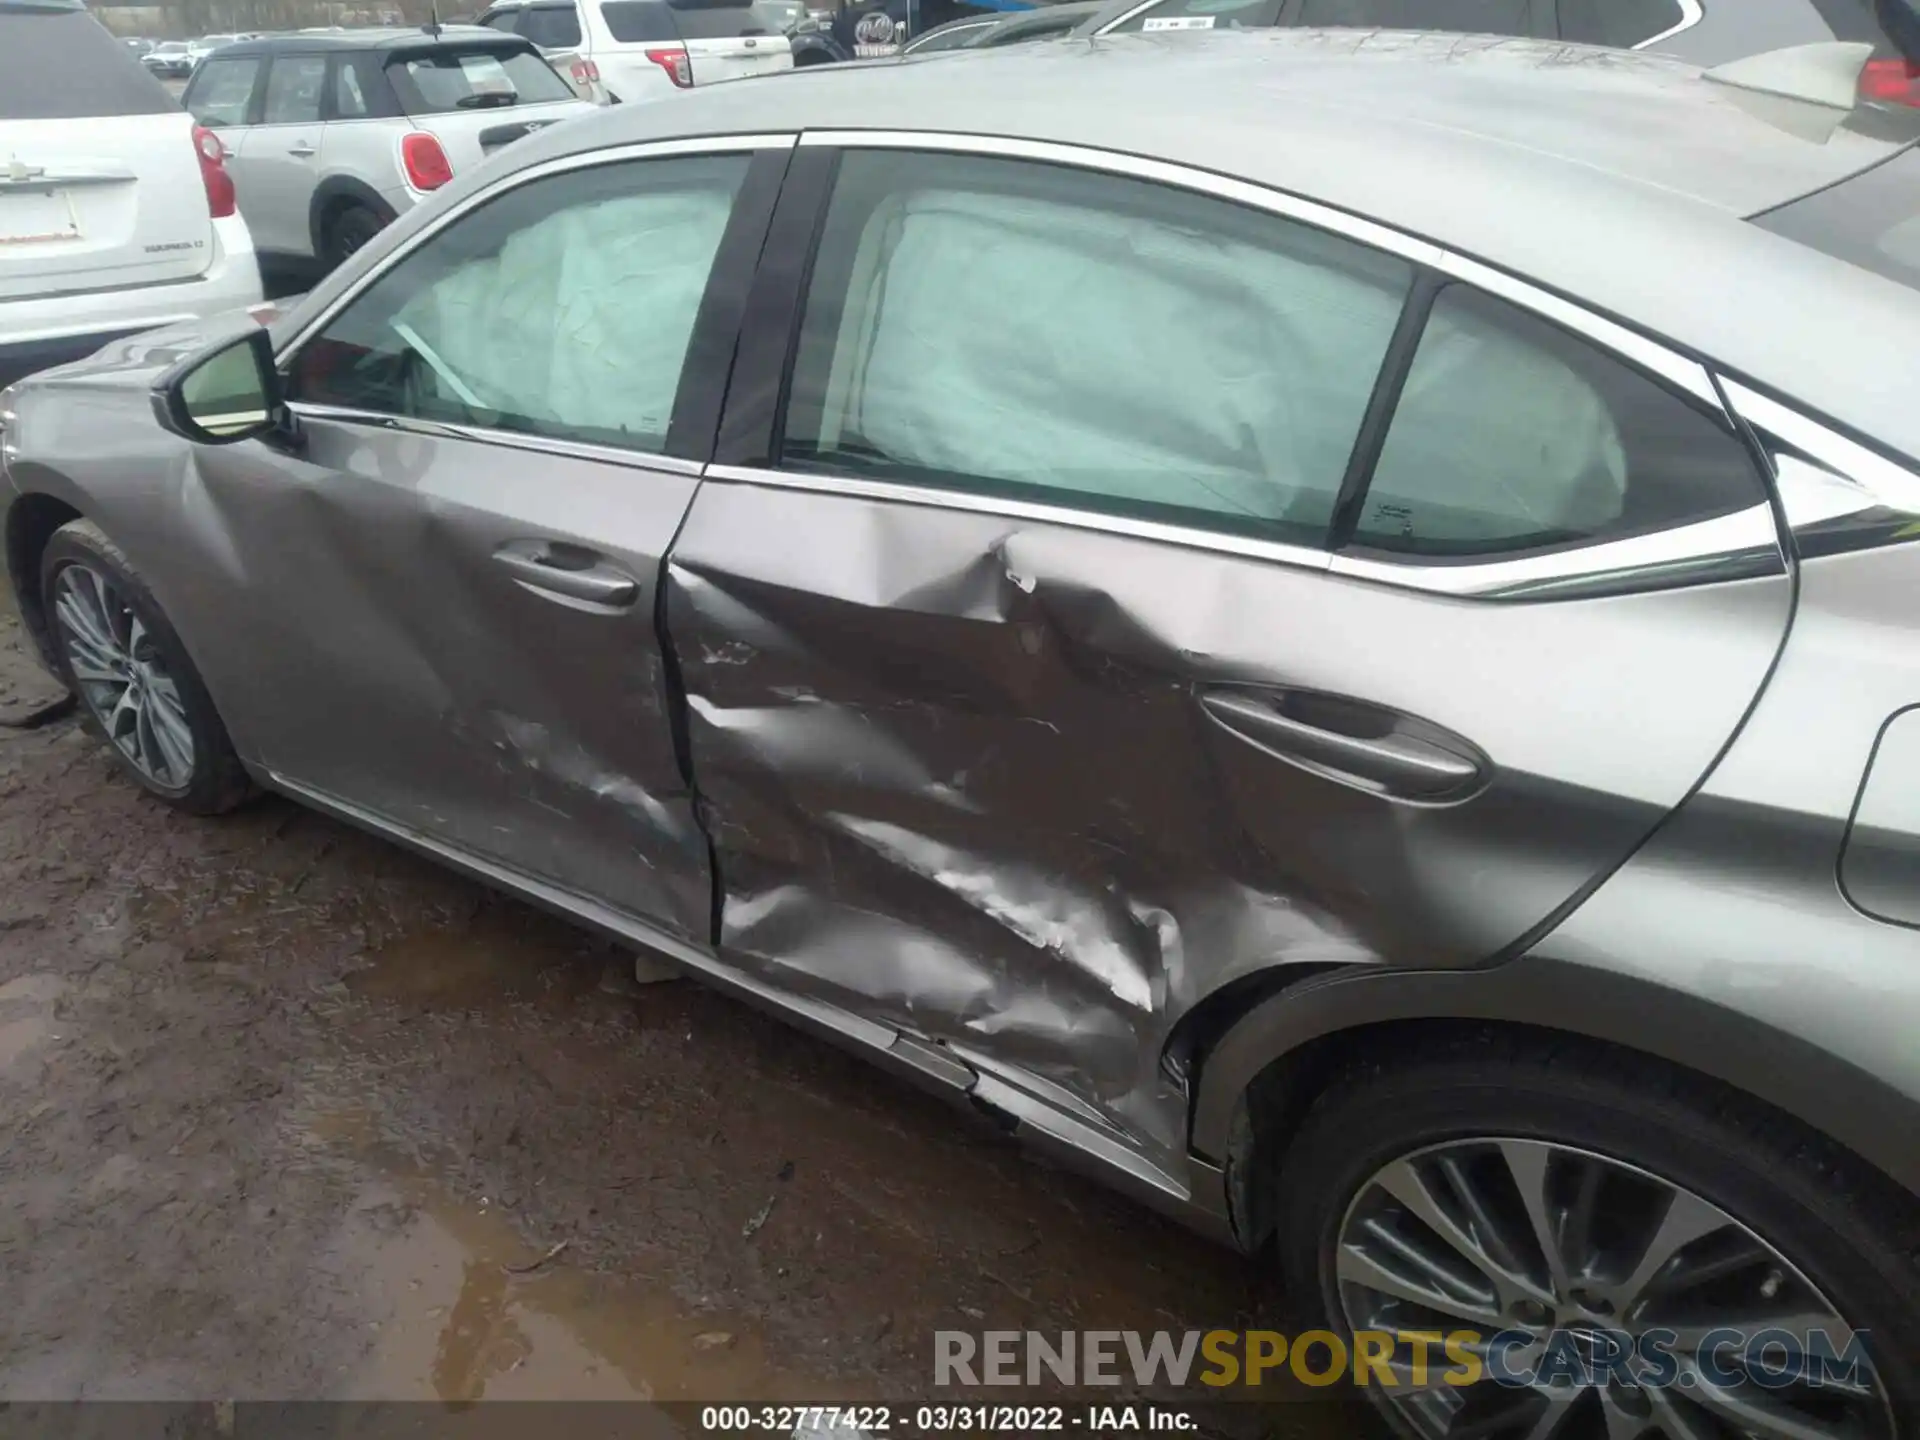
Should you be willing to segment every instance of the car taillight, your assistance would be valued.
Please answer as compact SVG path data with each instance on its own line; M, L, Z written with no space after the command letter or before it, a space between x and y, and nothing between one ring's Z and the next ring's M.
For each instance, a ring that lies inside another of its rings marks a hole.
M411 131L402 136L400 151L405 175L411 187L419 191L431 191L449 183L453 177L452 165L438 139L428 132Z
M233 180L224 167L224 147L216 134L202 126L195 126L191 132L211 218L231 217L236 211L236 195Z
M1920 65L1902 58L1869 60L1860 75L1859 94L1866 100L1909 106L1920 107Z
M690 59L684 45L674 47L650 48L644 52L647 59L662 68L677 87L690 88L692 84Z
M601 77L596 62L582 58L576 58L571 62L570 71L574 83L578 86L583 86L599 83Z

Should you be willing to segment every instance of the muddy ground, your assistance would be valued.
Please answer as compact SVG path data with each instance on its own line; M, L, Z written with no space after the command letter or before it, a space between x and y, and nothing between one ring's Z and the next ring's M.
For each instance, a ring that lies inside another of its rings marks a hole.
M627 956L583 932L292 804L267 798L216 822L177 815L138 792L71 718L0 731L0 1401L94 1398L607 1398L821 1400L927 1398L935 1329L1190 1328L1245 1324L1268 1299L1250 1266L1095 1186L1051 1169L879 1071L688 981L635 987ZM10 611L1 611L0 719L18 720L40 698ZM1344 1431L1292 1405L1258 1426L1289 1435Z

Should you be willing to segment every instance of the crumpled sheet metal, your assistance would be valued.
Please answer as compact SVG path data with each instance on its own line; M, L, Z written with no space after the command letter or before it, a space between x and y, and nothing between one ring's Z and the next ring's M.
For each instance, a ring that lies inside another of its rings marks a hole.
M1170 1027L1198 998L1245 970L1275 963L1366 963L1375 953L1335 916L1285 884L1236 823L1192 701L1187 659L1167 649L1165 622L1123 614L1110 596L1055 583L1059 568L1001 521L846 502L834 505L835 540L821 544L779 522L776 492L704 486L669 566L668 618L687 695L694 770L724 889L720 941L725 956L777 983L1060 1085L1148 1150L1169 1160L1184 1147L1184 1102L1158 1071Z

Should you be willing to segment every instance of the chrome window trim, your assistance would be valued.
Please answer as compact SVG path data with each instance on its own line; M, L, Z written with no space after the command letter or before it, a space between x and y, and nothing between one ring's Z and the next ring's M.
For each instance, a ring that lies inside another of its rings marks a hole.
M1569 330L1689 394L1724 421L1726 409L1705 366L1636 331L1481 261L1376 222L1277 189L1176 163L1068 143L933 131L851 130L806 130L798 141L802 147L829 146L850 149L912 149L1028 160L1100 171L1202 193L1311 225L1393 254L1479 288Z
M1678 23L1630 47L1634 50L1646 49L1698 25L1705 16L1699 0L1676 0L1677 7L1683 14ZM1165 0L1145 0L1140 4L1130 9L1100 30L1094 38L1104 37L1143 12L1162 4ZM1307 27L1283 27L1288 28L1311 28Z
M1328 571L1333 575L1464 598L1523 600L1563 599L1785 573L1786 565L1771 504L1764 500L1731 514L1646 534L1536 556L1447 565L1387 561L1336 552Z
M1675 0L1682 13L1681 22L1629 48L1635 50L1646 49L1686 31L1699 24L1703 18L1704 12L1699 0Z
M1460 599L1547 600L1620 593L1786 572L1773 510L1764 500L1745 510L1682 527L1566 551L1514 559L1444 565L1392 562L1233 535L1199 527L1157 522L1046 503L1005 499L893 481L711 464L704 473L707 480L985 514L1135 538Z
M1738 382L1721 377L1729 406L1765 441L1772 440L1832 473L1838 483L1857 487L1862 502L1853 512L1834 508L1841 500L1830 486L1815 500L1793 475L1780 473L1776 460L1776 479L1789 524L1797 529L1845 514L1877 509L1920 516L1920 476L1787 405L1759 393Z
M395 432L434 438L454 438L539 454L552 455L697 477L704 468L700 463L673 456L468 425L306 402L291 402L287 408L298 417L366 425Z
M452 205L421 228L408 241L354 280L276 352L275 367L284 370L300 347L371 286L452 223L479 206L523 185L558 174L633 160L690 156L721 156L759 150L792 148L798 139L797 132L707 136L638 143L563 156L517 171Z
M1786 562L1774 513L1767 499L1728 515L1643 535L1527 557L1438 564L1412 557L1402 562L1240 537L1198 527L1136 520L1060 505L1009 500L882 480L712 465L706 472L711 479L984 513L1092 530L1278 563L1366 582L1459 599L1541 601L1610 595L1786 573ZM1726 404L1705 366L1639 333L1503 271L1384 225L1264 186L1175 163L1058 142L935 132L806 130L798 144L853 149L905 149L1000 157L1074 166L1194 191L1306 223L1434 269L1534 313L1682 390L1731 426Z
M706 480L977 513L1094 531L1267 561L1305 570L1325 572L1332 557L1326 550L1302 546L1052 504L985 496L964 490L927 487L903 482L714 464L705 468Z

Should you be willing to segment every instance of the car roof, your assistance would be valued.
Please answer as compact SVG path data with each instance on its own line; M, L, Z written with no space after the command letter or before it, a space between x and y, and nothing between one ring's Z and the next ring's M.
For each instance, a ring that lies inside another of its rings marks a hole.
M1744 218L1837 182L1906 149L1920 134L1920 112L1863 107L1846 112L1733 88L1678 60L1543 41L1394 32L1268 30L1132 35L818 67L686 92L665 104L609 107L527 139L496 157L491 177L457 180L445 201L502 173L569 154L655 140L826 129L890 129L1056 142L1180 164L1253 182L1371 220L1529 279L1800 399L1833 419L1920 458L1920 410L1909 399L1910 335L1920 330L1920 294L1747 223Z
M444 25L437 36L421 28L385 27L318 33L309 32L267 36L219 47L223 58L292 52L341 51L375 51L401 53L417 50L429 50L452 44L509 49L530 49L530 43L522 37L483 26Z

